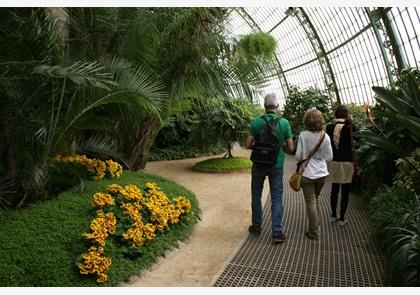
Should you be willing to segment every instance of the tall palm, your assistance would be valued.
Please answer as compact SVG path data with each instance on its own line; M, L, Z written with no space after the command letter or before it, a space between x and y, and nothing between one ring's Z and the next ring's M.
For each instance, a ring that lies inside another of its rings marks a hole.
M2 56L1 80L2 124L1 132L2 138L0 148L4 157L0 165L10 172L17 188L20 204L29 196L38 196L44 192L48 176L47 164L49 159L57 152L70 152L83 137L96 132L107 135L115 129L115 117L134 116L136 112L148 112L158 114L158 109L165 104L161 101L164 96L160 91L160 87L147 71L122 59L114 58L104 58L99 61L84 62L78 61L66 61L63 50L43 49L41 45L37 53L31 51L31 41L36 45L43 43L49 49L48 42L60 44L60 35L53 19L46 9L29 9L22 12L11 9L3 12L7 26L2 26L5 41L12 37L18 40L24 40L28 44L23 52L12 56ZM17 26L17 24L29 22L42 25L42 30L36 27L31 39L25 39L26 28ZM84 144L79 146L92 149L95 144L106 150L106 141L90 140L91 146ZM104 118L100 123L97 118ZM45 42L38 41L41 37ZM5 46L12 46L5 42Z

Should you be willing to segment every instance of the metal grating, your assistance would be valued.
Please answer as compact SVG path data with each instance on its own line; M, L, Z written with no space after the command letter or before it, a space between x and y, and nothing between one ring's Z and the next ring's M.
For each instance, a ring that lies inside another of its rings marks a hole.
M249 235L244 241L237 252L215 280L213 286L222 287L233 287L237 286L248 287L347 287L378 287L383 286L384 276L384 259L380 252L369 239L369 230L370 224L367 212L358 199L352 194L346 215L350 223L343 227L329 221L329 201L330 186L328 182L324 188L321 200L322 219L321 224L321 236L319 241L308 240L304 235L307 219L302 191L298 194L293 192L285 185L284 195L285 209L285 232L288 238L284 244L273 244L271 240L271 227L270 212L270 204L268 200L264 207L264 218L263 231L259 237ZM287 184L287 178L283 182Z

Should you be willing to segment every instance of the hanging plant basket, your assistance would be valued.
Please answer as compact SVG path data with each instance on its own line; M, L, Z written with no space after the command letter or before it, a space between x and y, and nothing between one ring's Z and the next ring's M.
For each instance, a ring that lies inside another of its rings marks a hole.
M269 33L259 32L260 33L255 33L242 36L238 43L238 48L249 58L261 57L266 60L270 60L274 57L277 44L276 40Z

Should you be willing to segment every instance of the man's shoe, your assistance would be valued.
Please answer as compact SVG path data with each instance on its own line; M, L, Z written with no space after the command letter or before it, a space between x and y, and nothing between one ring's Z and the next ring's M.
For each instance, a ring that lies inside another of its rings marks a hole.
M255 229L256 228L252 225L250 225L248 229L248 230L251 234L259 236L261 234L261 230Z
M286 237L282 232L281 234L275 235L272 237L273 242L276 243L282 243L286 241Z
M333 223L338 221L340 219L337 217L330 217L330 222L332 222Z

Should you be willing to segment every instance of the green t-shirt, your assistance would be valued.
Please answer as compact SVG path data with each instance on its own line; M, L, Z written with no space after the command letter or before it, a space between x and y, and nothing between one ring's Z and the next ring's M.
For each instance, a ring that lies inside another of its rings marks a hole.
M290 125L287 119L281 118L278 123L277 128L277 133L280 145L280 149L278 154L276 166L283 169L285 156L284 150L282 147L286 140L292 138L292 134ZM266 122L260 117L259 117L253 119L249 131L249 135L255 136ZM268 121L275 119L278 115L274 113L267 113L264 115L266 119Z

